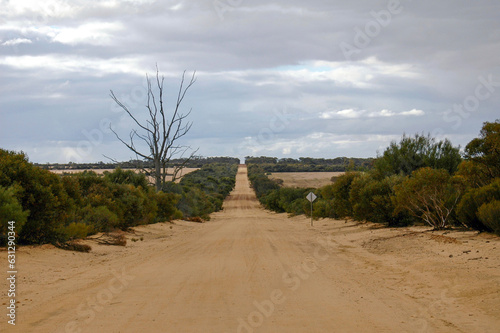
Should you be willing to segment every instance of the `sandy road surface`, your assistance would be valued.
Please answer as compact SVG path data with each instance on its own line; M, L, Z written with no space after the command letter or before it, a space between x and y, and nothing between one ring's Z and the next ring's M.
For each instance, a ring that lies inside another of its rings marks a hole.
M249 186L245 168L240 166L235 189L225 203L224 211L214 214L210 222L202 224L184 222L138 227L125 248L93 245L93 251L88 254L64 251L47 246L22 248L18 254L19 279L17 324L15 328L7 325L5 317L0 324L0 331L17 332L454 332L500 332L500 286L499 257L500 241L492 235L477 236L473 233L442 236L415 228L395 230L330 220L317 221L312 229L305 217L289 218L285 215L268 212L260 208Z

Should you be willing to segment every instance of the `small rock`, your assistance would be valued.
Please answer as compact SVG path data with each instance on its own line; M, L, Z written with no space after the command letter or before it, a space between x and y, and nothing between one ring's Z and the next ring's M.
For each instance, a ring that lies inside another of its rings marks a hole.
M453 254L452 256L450 253L449 258L453 258Z

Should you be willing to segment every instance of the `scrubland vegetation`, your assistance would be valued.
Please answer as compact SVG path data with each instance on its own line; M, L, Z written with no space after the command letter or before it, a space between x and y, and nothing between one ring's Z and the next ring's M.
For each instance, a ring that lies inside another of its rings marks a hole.
M102 162L92 163L76 163L72 162L66 163L46 163L42 164L38 163L33 164L43 169L52 170L113 170L119 167L123 169L150 169L154 167L153 163L149 161L137 160L131 160L124 162L110 162L106 163ZM231 164L236 163L235 158L229 157L208 157L196 156L188 160L184 159L171 159L165 167L172 168L182 165L186 168L200 168L207 164L220 163L227 164L225 163Z
M120 169L100 175L92 171L61 175L57 175L36 166L29 162L26 154L0 150L0 227L1 243L5 240L8 221L15 221L20 243L28 244L59 243L85 237L90 234L118 229L125 230L133 226L183 218L198 218L207 219L210 213L221 209L223 200L234 186L239 159L230 159L225 163L204 164L200 169L185 176L179 184L169 183L161 191L157 191L149 184L146 175Z
M429 136L417 135L410 137L405 135L399 142L393 142L372 164L366 171L350 171L334 180L332 184L317 189L307 188L292 188L282 187L279 181L269 179L266 175L270 162L269 158L249 158L249 178L260 202L268 209L295 215L302 214L310 215L310 204L305 198L309 191L313 191L318 197L314 204L313 217L352 218L359 221L368 221L385 224L389 226L402 226L423 222L437 229L443 229L451 227L465 227L483 231L493 231L500 235L500 120L484 123L480 135L466 146L463 154L447 140L438 141Z
M340 157L332 159L316 158L302 157L298 159L288 158L283 158L279 159L274 157L250 157L246 156L246 164L259 164L259 165L263 171L272 173L277 172L339 172L356 170L361 171L369 169L373 163L374 159L372 158L352 158Z
M376 159L279 159L264 157L247 157L249 178L259 200L268 209L294 215L311 214L309 202L304 197L312 190L318 197L314 204L313 217L352 218L359 221L368 221L394 226L403 226L415 223L425 223L436 229L463 227L500 234L500 121L485 122L479 136L467 145L462 153L447 140L439 141L425 135L405 136L398 142L394 142ZM198 158L200 169L183 177L180 183L169 182L158 192L143 174L119 168L101 175L91 171L69 174L57 175L30 163L25 154L0 149L0 243L4 243L9 221L15 220L20 243L28 244L61 243L99 232L106 232L116 229L125 230L134 226L182 218L196 220L209 219L209 214L222 208L223 200L234 187L239 159L227 158L204 161ZM342 168L348 172L335 178L333 183L316 189L283 187L281 181L269 179L266 174L270 172L297 171L329 171Z

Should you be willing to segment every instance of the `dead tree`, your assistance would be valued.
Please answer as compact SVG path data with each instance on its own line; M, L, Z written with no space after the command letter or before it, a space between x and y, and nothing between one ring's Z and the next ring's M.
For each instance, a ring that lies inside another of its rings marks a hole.
M175 157L183 159L183 162L175 166L172 176L174 182L179 172L194 155L196 151L192 152L189 157L183 158L185 153L192 148L188 146L179 145L179 140L188 133L193 123L186 120L192 110L185 114L180 113L180 107L187 92L196 81L194 71L189 83L185 83L185 70L182 76L175 107L170 114L165 109L163 98L164 86L163 88L164 77L160 75L157 67L155 83L156 95L150 77L146 75L148 90L146 109L147 109L147 120L142 122L138 118L127 106L118 99L111 89L110 96L119 107L123 109L134 122L137 128L130 131L128 142L121 138L113 128L110 128L117 138L120 141L139 158L149 162L152 166L147 174L153 177L156 191L161 191L166 182L167 168L170 160ZM135 145L138 138L147 144L147 147L142 150Z

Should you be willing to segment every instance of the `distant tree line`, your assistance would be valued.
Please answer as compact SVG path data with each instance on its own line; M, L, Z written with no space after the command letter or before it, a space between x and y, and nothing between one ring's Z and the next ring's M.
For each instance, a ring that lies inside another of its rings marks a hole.
M259 157L246 156L245 163L251 165L251 164L258 165L266 172L336 172L351 171L355 170L362 171L372 169L374 160L373 158L354 158L340 157L332 159L317 158L301 157L297 159L289 158L283 158L279 159L274 157L267 157L263 156Z
M153 167L153 163L148 161L138 160L131 160L124 162L110 162L106 163L101 161L96 163L76 163L72 162L66 163L43 163L45 164L35 163L35 165L43 169L50 170L85 170L114 169L119 167L123 169L147 169ZM206 164L219 163L229 164L234 163L239 164L239 159L231 157L210 157L196 156L186 162L186 159L172 159L167 165L168 167L172 167L184 164L184 167L189 168L200 168Z
M228 163L204 163L200 169L185 176L179 184L169 182L159 193L148 182L147 177L143 174L119 168L103 174L87 171L72 174L58 175L40 168L29 162L25 154L0 149L0 243L4 243L9 221L15 221L20 243L28 244L59 243L74 239L83 238L90 234L118 229L124 230L139 225L184 218L208 219L210 213L221 209L223 200L234 186L239 160L233 159Z
M403 226L419 222L423 222L437 229L443 229L454 226L460 226L483 231L492 231L500 234L500 120L493 122L485 122L478 138L473 139L466 147L462 157L459 147L454 147L449 140L438 141L432 137L418 134L412 137L404 135L399 142L394 141L373 163L373 168L365 172L351 171L335 179L333 184L316 189L291 188L281 187L279 180L270 180L266 175L265 163L254 163L249 165L249 178L260 201L266 208L279 212L311 215L309 202L304 198L309 191L313 191L318 197L314 204L313 217L350 218L360 221L368 221L386 224L390 226Z

